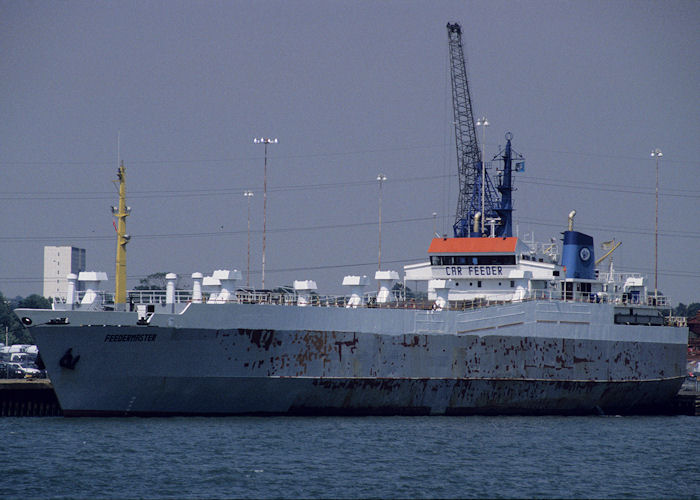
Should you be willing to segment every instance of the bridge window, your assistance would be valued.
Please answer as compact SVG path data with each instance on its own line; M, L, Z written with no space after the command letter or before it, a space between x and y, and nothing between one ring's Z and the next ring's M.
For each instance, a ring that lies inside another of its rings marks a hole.
M515 255L487 255L469 256L465 255L459 256L453 256L439 255L430 257L431 265L436 266L469 265L515 265Z

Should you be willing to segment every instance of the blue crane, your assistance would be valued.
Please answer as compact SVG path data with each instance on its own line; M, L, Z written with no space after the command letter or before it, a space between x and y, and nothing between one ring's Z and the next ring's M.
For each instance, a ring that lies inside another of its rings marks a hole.
M482 157L477 138L467 75L460 25L447 23L451 69L452 92L459 181L459 193L456 217L453 227L455 237L483 236L484 221L493 220L495 236L512 236L512 193L513 149L511 144L512 134L506 133L506 146L493 158L504 162L503 169L499 172L497 188L494 186ZM516 170L521 170L524 165L523 156L516 153ZM481 217L481 224L474 223Z

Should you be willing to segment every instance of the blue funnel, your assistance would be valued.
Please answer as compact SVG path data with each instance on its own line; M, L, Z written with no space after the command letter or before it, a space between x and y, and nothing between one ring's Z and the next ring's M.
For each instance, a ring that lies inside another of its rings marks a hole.
M591 279L595 279L594 239L590 236L576 231L564 231L562 259L562 264L566 269L566 278Z

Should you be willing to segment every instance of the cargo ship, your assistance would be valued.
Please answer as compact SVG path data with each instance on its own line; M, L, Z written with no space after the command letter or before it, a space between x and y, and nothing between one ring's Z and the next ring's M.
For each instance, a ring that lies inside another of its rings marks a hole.
M343 277L346 293L336 296L320 295L313 280L298 280L288 290L274 292L238 286L242 273L234 269L217 269L207 276L194 271L189 290L176 290L177 275L168 273L165 291L126 291L126 221L125 168L119 166L120 204L112 209L117 221L117 258L114 295L101 291L107 273L87 272L68 276L67 300L55 300L52 310L19 309L15 311L35 340L65 416L180 415L406 415L654 413L666 410L682 385L685 374L688 329L671 324L662 313L659 293L650 294L641 275L615 273L611 259L607 271L596 268L594 238L574 229L574 210L570 214L560 247L557 238L543 245L512 235L512 172L523 169L524 159L511 148L512 134L507 134L505 148L495 156L504 163L494 187L483 151L478 147L458 24L448 24L460 189L453 237L435 236L429 244L425 261L404 266L403 273L379 269L371 280L365 275ZM410 296L407 285L428 290L424 297Z
M194 272L192 290L175 290L176 275L170 273L166 291L132 291L128 310L120 311L99 288L102 272L69 276L69 290L78 280L87 286L79 303L70 292L67 303L55 303L53 310L15 310L37 343L65 416L77 415L400 414L414 415L647 413L663 410L677 393L685 377L687 329L666 324L658 308L649 304L642 277L612 273L585 274L593 259L592 239L582 233L566 230L561 261L554 262L552 252L539 254L517 237L434 238L429 246L430 261L405 267L406 283L428 280L429 300L416 301L391 289L399 273L378 270L379 292L363 293L370 281L366 276L346 276L343 281L349 293L336 297L317 295L313 280L296 281L290 293L261 292L235 286L242 274L235 270L218 270L206 277Z

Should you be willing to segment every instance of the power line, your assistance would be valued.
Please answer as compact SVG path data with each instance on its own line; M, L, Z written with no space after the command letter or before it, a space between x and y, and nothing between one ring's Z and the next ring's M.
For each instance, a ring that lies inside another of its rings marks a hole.
M141 239L142 240L154 239L206 237L227 236L239 234L247 234L247 229L243 230L229 231L218 231L191 233L179 233L145 234L144 235L132 234L132 241ZM12 242L70 240L113 240L115 236L21 236L17 237L7 236L0 236L0 242ZM275 229L268 229L268 232L280 233L350 228L357 227L376 226L378 222L374 221L372 222L360 222L341 224L334 224L311 226L291 227L287 227ZM381 222L385 225L409 223L432 220L432 217L418 217L416 218L395 219ZM261 233L261 230L251 230L251 233Z
M351 156L355 155L409 151L440 149L444 148L444 144L428 144L424 145L402 145L390 147L362 149L343 151L317 152L302 154L278 154L269 157L280 160ZM128 165L183 165L207 163L227 163L259 161L263 156L247 156L220 158L161 159L152 160L144 159L133 159L128 161ZM114 160L0 160L0 167L54 166L114 166ZM544 148L530 147L529 150L555 154L618 160L641 161L648 161L648 156L639 156L573 151L558 150ZM700 165L700 160L675 159L666 154L664 158L664 163L677 164ZM491 147L498 143L490 143Z
M570 188L578 190L590 190L623 193L637 194L654 195L654 189L631 189L627 186L608 184L601 184L587 183L592 186L586 186L576 181L554 182L556 181L521 179L518 181L525 184L534 184L538 186L548 186ZM688 192L692 192L697 194L683 194L663 193L660 191L660 197L675 197L696 199L700 198L696 191L686 190Z
M609 231L619 233L649 235L654 234L652 230L647 230L643 228L620 229L620 227L585 224L577 224L577 226L588 230L601 231ZM563 228L564 224L554 221L548 221L541 219L519 218L516 222L520 223L521 222L541 226L556 227ZM659 235L676 238L676 237L689 238L700 238L700 232L676 231L660 231Z
M608 191L608 192L653 195L655 190L649 188L581 181L554 180L532 177L533 178L519 178L518 183L541 186L560 187L581 190ZM15 192L0 192L0 200L29 201L68 200L80 201L93 200L110 200L114 198L114 193L109 191L84 193L80 191L72 192ZM183 198L188 197L233 196L241 195L245 189L235 187L230 188L174 190L134 190L129 193L129 199ZM369 186L374 184L373 180L354 181L274 187L267 190L273 192L285 192L332 189L345 189L349 187ZM673 189L668 189L659 193L661 197L700 199L700 195L695 190ZM446 177L456 179L456 174L397 178L391 182L394 184L433 181L439 180Z
M63 240L82 241L112 241L114 236L101 235L83 236L77 235L69 236L55 235L51 236L0 236L0 242L6 243L35 241L34 242ZM214 231L190 233L132 234L132 240L144 240L182 238L214 237L247 234L247 229L231 231ZM267 230L272 233L281 233L355 228L376 226L378 221L366 221L341 224L325 224L321 225L274 228ZM648 235L654 232L641 228L621 229L617 227L585 224L578 224L584 229L600 231L609 231L617 233ZM515 222L534 225L559 228L563 229L564 225L560 222L544 219L520 218ZM700 232L674 231L660 231L659 234L664 237L700 239ZM433 217L413 217L383 221L383 224L390 225L431 221ZM251 230L252 234L261 233L261 230Z
M60 200L93 200L114 199L114 192L107 191L86 193L81 191L75 192L12 192L0 192L0 200L6 199L11 200L27 200L29 196L33 196L30 200L47 200L51 199ZM187 197L227 195L241 195L246 189L236 188L173 190L134 190L129 192L128 198L150 198ZM374 185L374 180L366 181L351 181L315 184L283 186L268 188L270 192L281 192L356 187ZM439 179L441 176L420 176L393 180L392 184L412 182L421 182Z

